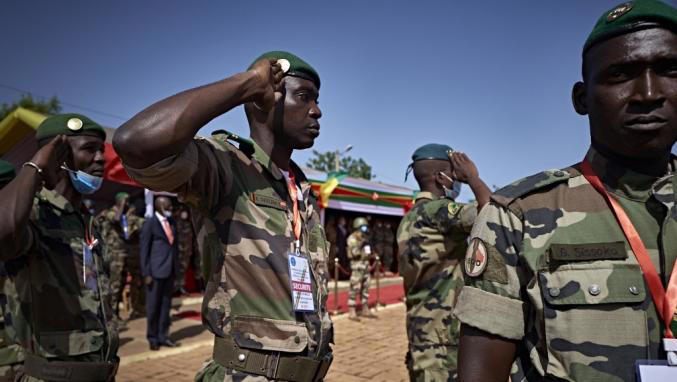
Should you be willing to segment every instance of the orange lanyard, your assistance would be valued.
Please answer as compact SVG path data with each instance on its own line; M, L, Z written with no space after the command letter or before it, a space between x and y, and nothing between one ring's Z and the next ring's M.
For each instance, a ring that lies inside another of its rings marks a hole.
M298 193L295 181L295 177L292 171L289 171L289 177L287 183L289 193L292 200L293 212L293 221L292 221L295 238L295 247L296 253L300 253L300 247L301 225L297 199Z
M671 321L677 305L677 260L675 263L668 284L667 293L664 287L656 269L650 259L647 251L641 240L641 239L630 219L623 209L619 202L610 196L595 173L586 157L582 163L582 173L587 180L605 199L609 205L625 235L639 264L650 290L652 298L658 312L666 326L665 337L670 338L674 338L670 328Z

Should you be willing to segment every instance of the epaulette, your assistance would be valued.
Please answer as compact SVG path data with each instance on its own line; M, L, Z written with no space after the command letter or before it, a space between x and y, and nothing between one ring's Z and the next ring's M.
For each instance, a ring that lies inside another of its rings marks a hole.
M491 200L502 206L506 207L516 199L548 186L568 180L572 175L568 169L554 169L544 171L521 179L510 184L494 192L491 196Z
M252 141L235 134L222 129L212 131L212 138L220 143L224 144L224 143L232 145L234 147L229 141L237 142L238 144L237 148L248 156L253 155L254 151L254 145Z

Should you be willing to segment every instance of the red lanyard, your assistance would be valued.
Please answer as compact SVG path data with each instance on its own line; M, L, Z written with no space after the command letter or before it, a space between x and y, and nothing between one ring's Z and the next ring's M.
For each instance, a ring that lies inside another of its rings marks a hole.
M94 220L93 216L89 216L88 224L85 224L85 242L91 251L98 243L98 239L95 238L93 232L92 233L93 220Z
M675 263L668 284L667 292L663 287L662 282L655 267L651 261L644 245L632 222L619 203L609 195L586 158L582 163L582 173L587 180L606 200L615 216L627 239L638 262L649 287L654 303L659 314L663 320L666 326L665 337L669 338L673 338L670 326L677 304L677 260Z
M295 250L298 252L300 248L301 225L297 199L298 193L293 172L289 170L289 177L287 183L289 193L292 200L293 212L293 221L292 221L295 238Z

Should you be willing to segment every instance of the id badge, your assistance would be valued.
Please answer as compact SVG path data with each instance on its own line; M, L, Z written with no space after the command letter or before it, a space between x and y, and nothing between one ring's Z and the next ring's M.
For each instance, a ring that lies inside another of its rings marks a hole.
M667 360L636 360L635 364L638 382L654 382L677 381L677 366L669 366Z
M86 287L96 293L98 292L97 281L97 274L95 270L96 265L95 264L92 250L95 243L91 246L83 242L83 256L82 261L83 283Z
M364 253L368 255L371 255L372 251L371 250L371 246L368 244L364 246Z
M291 297L294 311L303 312L312 312L316 311L313 297L311 271L307 258L290 253L288 256L288 260L291 286Z

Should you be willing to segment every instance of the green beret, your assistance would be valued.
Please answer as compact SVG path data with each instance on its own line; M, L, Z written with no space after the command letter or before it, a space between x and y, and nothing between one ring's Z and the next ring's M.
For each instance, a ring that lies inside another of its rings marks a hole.
M454 150L450 146L441 144L427 144L420 147L413 153L412 157L412 161L414 162L422 160L449 160L449 152Z
M583 52L585 52L592 46L600 42L620 35L634 32L639 30L658 27L663 27L673 31L677 30L677 9L667 4L657 0L637 0L621 4L606 12L600 17L586 41L584 47Z
M283 51L272 51L263 54L254 60L254 62L250 65L248 69L251 69L255 63L263 59L284 59L288 61L289 65L286 75L302 78L312 81L316 86L319 91L320 87L320 77L313 67L297 56L291 53Z
M86 116L79 114L69 113L71 114L59 114L46 118L39 126L36 133L36 139L39 141L46 138L50 138L59 135L75 136L82 135L90 135L99 136L105 140L106 136L105 130L98 124Z
M0 188L6 186L16 175L15 169L12 163L0 159Z
M125 198L129 198L129 194L126 192L119 192L115 194L115 201L117 202Z

